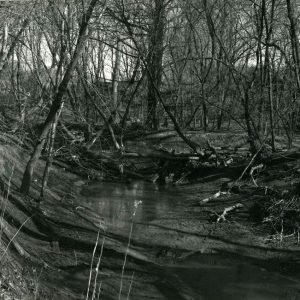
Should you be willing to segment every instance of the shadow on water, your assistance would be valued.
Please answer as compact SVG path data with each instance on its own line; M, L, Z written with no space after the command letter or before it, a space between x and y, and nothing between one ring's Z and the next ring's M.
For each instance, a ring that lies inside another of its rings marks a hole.
M168 286L166 291L170 290L170 285L177 289L183 299L224 300L292 300L300 299L300 281L289 278L278 273L271 272L250 263L242 262L236 258L228 257L205 255L201 254L189 258L182 263L175 266L169 266L164 269L163 279L168 278ZM165 295L167 299L173 299L171 293ZM159 289L162 293L165 285L160 285Z
M140 267L149 274L143 275L148 276L146 281L150 284L152 288L148 296L152 299L189 300L193 299L208 300L300 300L300 281L295 280L278 273L269 271L237 257L219 255L195 254L178 263L161 267L148 266ZM134 182L129 184L99 183L86 186L82 189L82 203L102 216L107 226L109 231L125 236L130 228L135 201L143 201L137 210L134 218L135 226L142 226L138 223L148 224L152 221L164 218L182 210L182 203L191 198L190 192L178 187L158 186L143 182ZM131 299L139 299L138 281L137 276L132 288ZM144 274L139 269L135 274ZM147 294L147 288L143 292Z

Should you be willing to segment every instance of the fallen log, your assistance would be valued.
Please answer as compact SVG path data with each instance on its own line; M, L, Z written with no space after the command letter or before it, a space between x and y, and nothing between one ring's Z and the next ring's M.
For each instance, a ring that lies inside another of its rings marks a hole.
M143 151L141 152L112 152L102 151L88 150L87 153L93 157L96 158L110 159L131 158L150 158L159 159L188 161L189 160L199 160L204 159L209 157L209 154L205 154L204 152L198 154L188 153L180 153L180 154L168 152L167 151L147 149L143 149Z
M169 138L174 137L176 137L178 135L175 131L171 131L169 130L167 131L161 131L153 133L150 133L138 138L138 140L154 140L158 139L160 140Z

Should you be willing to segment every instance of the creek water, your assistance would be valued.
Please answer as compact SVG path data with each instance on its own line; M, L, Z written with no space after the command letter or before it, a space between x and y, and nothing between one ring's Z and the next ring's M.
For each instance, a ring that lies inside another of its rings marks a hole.
M104 222L109 232L115 232L122 235L128 235L132 220L135 224L146 223L158 219L166 217L166 215L180 211L181 203L185 200L184 193L177 189L162 185L160 186L141 181L137 181L129 184L111 183L99 183L90 185L83 188L81 193L84 198L84 203L91 209L102 216Z
M151 283L155 289L156 294L149 295L149 299L167 299L174 300L178 299L221 300L293 300L300 299L300 281L276 272L269 271L255 264L237 257L231 257L220 255L194 254L182 261L160 267L149 269L157 279ZM160 186L143 182L134 182L129 184L111 183L98 183L83 187L81 195L86 205L102 216L108 230L123 236L127 236L133 219L135 228L140 224L144 225L154 220L162 219L173 214L180 214L183 208L183 203L192 199L193 190L187 190L179 187L169 186ZM135 296L135 290L133 284L131 295L132 299L139 299Z
M276 273L270 272L258 266L243 262L238 259L230 258L225 258L221 256L216 256L198 255L191 258L181 264L169 269L170 276L174 276L181 287L181 294L183 299L188 299L185 295L192 297L191 299L220 300L291 300L300 299L300 282Z

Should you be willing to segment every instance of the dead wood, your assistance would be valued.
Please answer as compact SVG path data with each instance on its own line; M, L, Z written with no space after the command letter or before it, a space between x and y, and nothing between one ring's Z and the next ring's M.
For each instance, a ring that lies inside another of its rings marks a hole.
M233 211L244 206L242 205L244 204L238 203L234 205L229 207L225 208L222 214L218 215L217 221L215 222L219 223L221 221L227 221L226 217L228 214L228 213Z
M73 142L79 141L78 142L83 141L81 140L83 139L79 138L70 131L60 119L59 121L58 121L62 129L72 141Z
M200 160L200 159L205 156L209 156L202 153L200 156L198 153L198 155L190 153L184 153L178 154L160 150L144 149L140 152L112 152L104 151L88 150L88 153L94 157L95 158L113 159L126 158L151 158L155 159L178 160L182 160L186 161L191 160Z
M147 134L142 137L138 137L138 139L147 140L155 140L159 139L160 140L169 138L178 136L176 135L178 134L174 131L173 131L167 130L169 131L160 131Z

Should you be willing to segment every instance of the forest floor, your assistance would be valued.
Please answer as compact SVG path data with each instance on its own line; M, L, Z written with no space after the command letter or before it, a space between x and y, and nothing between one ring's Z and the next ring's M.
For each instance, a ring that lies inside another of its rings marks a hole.
M0 293L0 299L80 299L85 297L81 292L87 288L86 280L89 276L89 268L97 235L99 233L98 254L103 243L105 249L102 260L99 275L102 279L103 295L109 299L116 299L118 295L118 285L125 255L128 255L127 268L138 273L140 279L135 281L137 293L133 299L143 299L146 293L155 295L153 283L156 279L146 274L145 269L181 261L196 253L223 253L237 255L244 259L255 260L265 267L273 268L296 276L299 269L300 257L299 233L300 229L300 152L296 148L291 151L284 151L283 140L278 141L282 151L266 162L251 175L251 166L244 177L239 178L248 165L246 139L244 134L209 133L196 138L205 144L208 137L213 147L226 153L226 160L232 159L229 166L205 166L193 168L193 172L185 173L191 166L179 167L183 171L177 174L177 184L186 197L179 205L178 209L162 218L135 227L131 237L130 252L127 246L128 236L106 231L104 217L82 204L80 197L81 186L86 180L62 168L54 167L51 173L45 198L41 203L37 203L44 164L43 160L38 163L30 196L24 197L18 191L28 155L15 141L5 135L1 136L0 156L1 184L1 194ZM159 151L187 152L175 136L170 135L167 139L151 142L152 146L159 147ZM127 146L138 150L149 148L149 137L144 140L128 141ZM123 279L124 290L128 290L131 284L131 276L125 275ZM164 173L165 179L169 178L176 165L177 161L168 165L168 172ZM144 158L139 167L148 167L150 158ZM232 151L227 148L237 149L237 144L242 148L240 152Z

